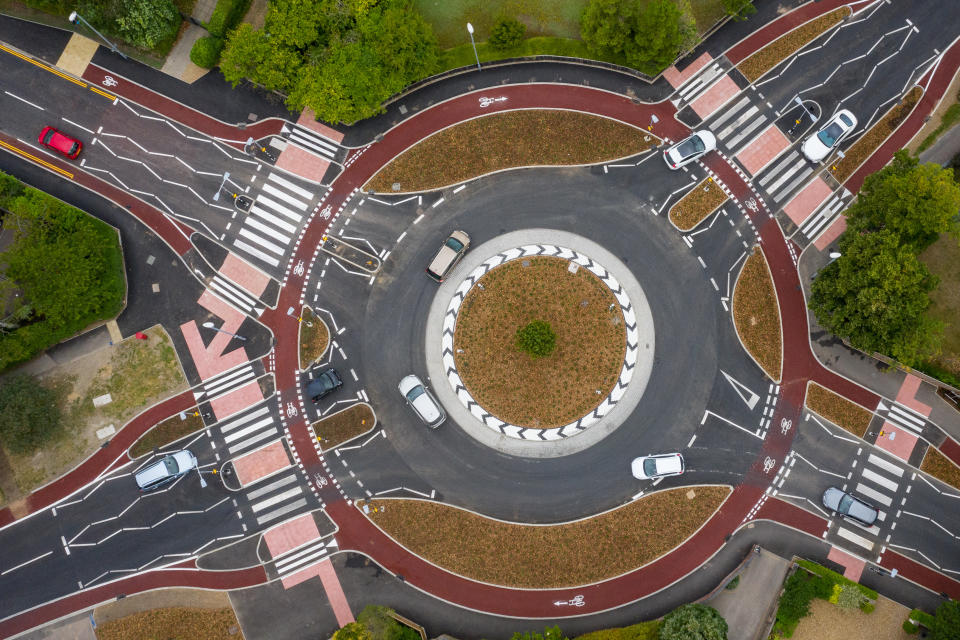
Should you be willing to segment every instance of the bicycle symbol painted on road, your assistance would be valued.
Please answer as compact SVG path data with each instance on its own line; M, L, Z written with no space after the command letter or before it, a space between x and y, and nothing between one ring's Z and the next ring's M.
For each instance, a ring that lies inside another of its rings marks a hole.
M508 98L505 95L500 97L493 98L487 97L480 97L479 100L480 107L484 108L494 103L507 101Z
M782 418L780 424L782 435L786 435L792 427L792 420L786 418Z
M318 486L322 487L327 486L328 482L327 478L318 472L314 474L314 479Z
M295 266L293 271L296 276L303 276L305 269L304 264L301 259Z
M287 403L286 409L286 413L288 417L294 417L298 415L298 411L296 406L294 402L291 401Z
M320 214L321 218L326 220L330 218L332 213L332 205L327 205L321 210Z
M770 472L776 465L776 461L769 456L765 458L763 465L763 469L765 474Z
M118 86L118 81L111 76L107 75L102 81L102 85L109 87Z
M753 197L748 200L744 202L746 208L753 212L757 212L759 210L759 206L757 202Z
M555 606L572 606L581 607L585 605L584 595L577 595L569 600L562 600L553 602Z

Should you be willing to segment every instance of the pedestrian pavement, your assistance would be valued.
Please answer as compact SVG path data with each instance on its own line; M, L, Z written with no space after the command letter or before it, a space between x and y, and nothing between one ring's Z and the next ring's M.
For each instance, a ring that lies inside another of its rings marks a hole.
M737 575L739 579L737 586L733 589L722 589L706 603L718 610L727 622L729 628L727 636L729 640L758 640L765 638L772 621L772 616L778 603L780 590L791 565L789 560L764 549L757 547L747 563Z

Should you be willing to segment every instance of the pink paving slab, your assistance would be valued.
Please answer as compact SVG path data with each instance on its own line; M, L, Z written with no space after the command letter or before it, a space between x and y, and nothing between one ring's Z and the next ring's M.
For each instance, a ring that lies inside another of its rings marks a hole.
M865 566L865 561L849 554L836 547L831 547L827 557L830 560L844 566L845 570L843 575L850 580L858 583Z
M814 244L817 249L821 251L825 249L845 231L846 227L846 223L845 216L841 214L819 237Z
M293 549L297 548L320 538L320 534L312 514L305 514L294 519L279 525L265 532L263 537L273 559Z
M246 317L244 314L206 289L198 300L199 304L215 315L224 320L224 324L221 328L228 331L235 332L243 322Z
M235 471L242 486L247 486L262 478L289 467L293 464L281 439L244 455L233 461Z
M220 273L256 297L262 294L270 280L268 276L232 253L228 253L223 263L219 269Z
M885 420L883 427L883 436L878 437L876 446L906 461L908 460L919 437L908 431L899 428L890 422Z
M329 165L329 161L292 145L288 145L280 154L274 166L315 182L321 182Z
M228 393L218 397L210 401L211 407L217 419L222 420L240 411L260 402L264 399L262 393L259 383L255 380Z
M728 75L725 75L702 95L693 102L691 106L696 113L703 119L707 118L740 92L739 88L736 84Z
M896 401L929 418L932 408L916 399L916 394L922 382L918 377L908 374L905 379L896 397Z
M791 145L788 139L774 124L772 124L735 156L745 170L752 175L756 175L761 170L769 164L786 149Z
M314 112L310 108L305 108L298 119L297 124L317 132L339 144L344 139L344 134L323 124L317 120Z
M682 72L678 70L676 66L672 66L663 71L663 76L670 84L674 89L678 88L690 78L713 60L710 54L705 52L693 62L685 68Z
M221 355L223 349L230 340L230 336L218 332L216 337L212 340L209 346L205 346L197 325L194 320L181 324L180 328L198 374L202 380L206 380L218 374L249 360L243 348L239 348L229 353Z
M833 193L830 187L821 177L817 177L792 198L784 207L784 211L795 224L799 226Z
M281 579L281 584L285 590L289 589L311 578L320 576L320 569L318 565L313 565L305 568L292 574L290 574ZM354 621L352 619L347 621L349 622Z
M319 574L329 602L341 627L351 622L355 621L338 578L330 560L327 558L318 565Z

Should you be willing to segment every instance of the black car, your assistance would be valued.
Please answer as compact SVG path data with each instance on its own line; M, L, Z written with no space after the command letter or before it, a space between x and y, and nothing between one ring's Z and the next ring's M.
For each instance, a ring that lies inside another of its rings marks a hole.
M323 398L342 386L343 383L337 371L333 368L328 368L313 376L306 386L306 392L314 403L318 402Z

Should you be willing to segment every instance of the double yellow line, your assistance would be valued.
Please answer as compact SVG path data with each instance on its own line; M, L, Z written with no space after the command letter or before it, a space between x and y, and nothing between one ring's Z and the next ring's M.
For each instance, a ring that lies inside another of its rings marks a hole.
M0 50L6 52L39 68L81 87L86 88L110 100L116 99L115 96L103 91L96 87L62 72L4 45L0 43Z
M60 174L70 179L74 179L74 174L67 171L55 165L24 150L0 140L0 146L23 157L31 160Z

